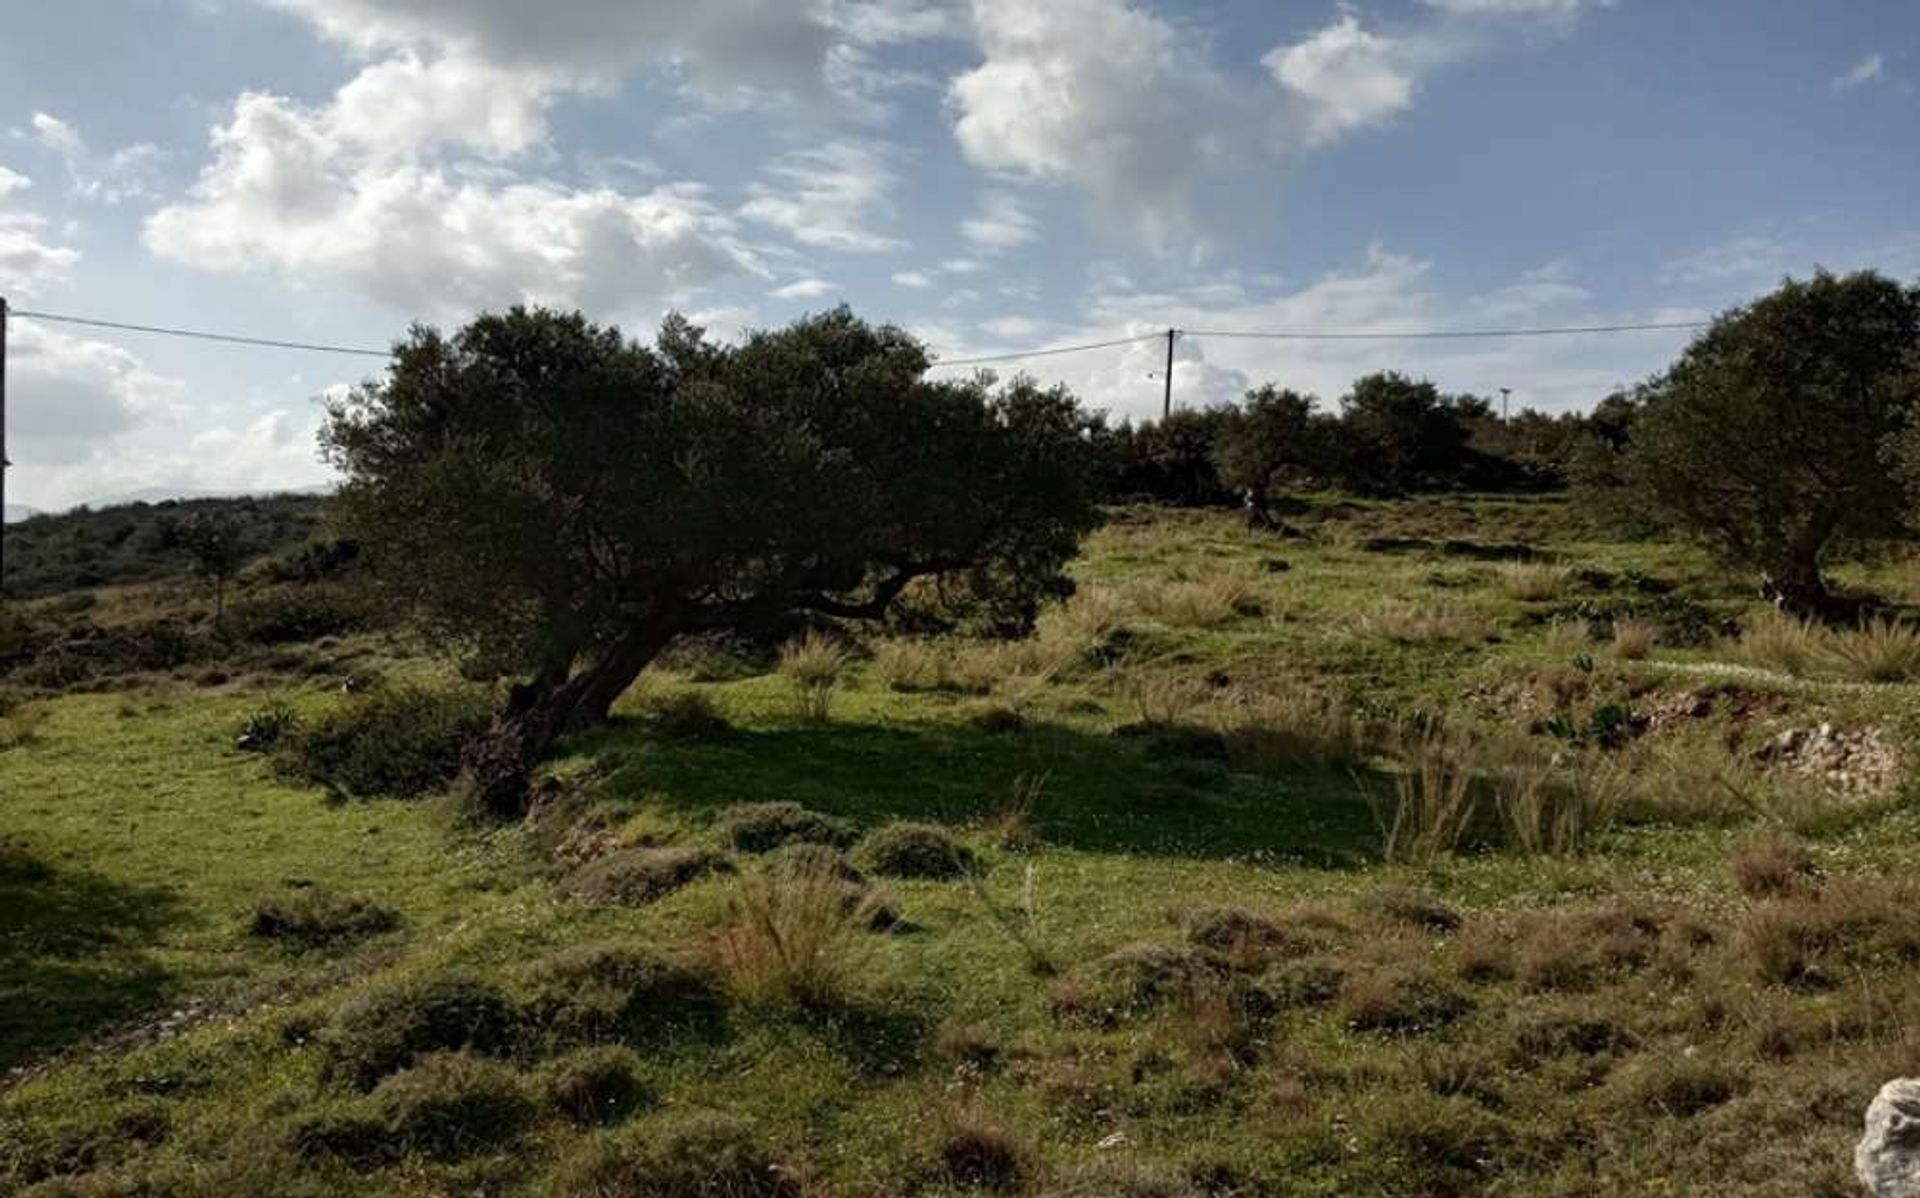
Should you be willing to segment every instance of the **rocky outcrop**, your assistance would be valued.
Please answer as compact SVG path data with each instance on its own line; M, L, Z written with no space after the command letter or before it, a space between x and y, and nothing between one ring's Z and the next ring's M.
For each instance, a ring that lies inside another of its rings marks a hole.
M1857 1175L1875 1198L1920 1198L1920 1079L1897 1079L1884 1086L1866 1111L1865 1132L1855 1151Z

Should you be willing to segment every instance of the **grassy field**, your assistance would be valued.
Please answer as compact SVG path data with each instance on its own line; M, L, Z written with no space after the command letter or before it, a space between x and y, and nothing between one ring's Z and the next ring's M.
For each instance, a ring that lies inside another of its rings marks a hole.
M569 745L524 827L475 828L435 800L359 799L292 781L271 757L234 748L243 721L278 702L308 724L343 706L346 673L439 679L452 671L389 637L349 636L240 671L137 675L98 693L19 695L0 710L0 1192L86 1195L265 1194L844 1195L1845 1195L1860 1114L1883 1080L1920 1071L1920 822L1903 765L1920 735L1920 649L1903 624L1827 634L1770 621L1747 584L1682 545L1607 540L1554 500L1439 499L1364 505L1326 498L1260 535L1221 513L1119 510L1086 547L1076 597L1019 644L856 631L811 658L684 650L621 701L614 726ZM1849 585L1911 603L1920 572L1893 556L1845 571Z

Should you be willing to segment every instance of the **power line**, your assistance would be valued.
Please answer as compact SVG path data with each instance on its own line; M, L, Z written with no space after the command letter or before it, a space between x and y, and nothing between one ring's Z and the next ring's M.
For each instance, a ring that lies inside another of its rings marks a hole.
M1063 355L1124 346L1150 341L1155 341L1165 336L1164 332L1094 343L968 358L937 361L933 364L935 368L977 365Z
M1691 330L1709 327L1707 320L1682 322L1446 331L1254 331L1182 330L1187 336L1245 339L1312 341L1483 339L1517 337L1533 337Z
M53 323L178 337L249 346L383 358L392 358L392 351L273 339L171 327L145 325L14 308L13 315L19 318L30 318Z

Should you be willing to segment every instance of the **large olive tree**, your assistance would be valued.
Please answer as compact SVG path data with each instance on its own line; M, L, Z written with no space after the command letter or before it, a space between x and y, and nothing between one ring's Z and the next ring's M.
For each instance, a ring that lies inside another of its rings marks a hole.
M939 576L1004 623L1029 622L1043 599L1071 590L1061 570L1097 518L1089 420L1069 394L1019 381L995 391L990 379L930 380L925 349L897 328L869 326L842 309L722 347L679 318L669 318L651 348L572 315L518 309L478 319L452 337L417 327L386 374L332 409L322 447L344 474L341 515L386 580L414 605L429 627L524 679L468 754L465 782L491 810L510 815L524 800L526 772L564 732L603 720L615 700L676 637L719 629L756 629L801 613L852 619L881 617L915 580Z
M1657 517L1759 572L1784 608L1815 616L1833 609L1822 565L1834 547L1850 539L1890 535L1901 530L1902 496L1888 441L1906 426L1920 392L1909 367L1920 343L1920 293L1870 271L1841 277L1822 272L1807 282L1790 281L1767 297L1723 315L1685 351L1678 363L1641 392L1621 473Z

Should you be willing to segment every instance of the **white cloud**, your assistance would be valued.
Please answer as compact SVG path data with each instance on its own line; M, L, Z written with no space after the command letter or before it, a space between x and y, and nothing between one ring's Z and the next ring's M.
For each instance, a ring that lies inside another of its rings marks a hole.
M927 274L920 272L900 272L892 275L892 282L899 286L914 289L927 289L934 286L934 280Z
M1163 252L1192 234L1192 192L1223 154L1215 133L1222 125L1223 84L1195 47L1164 21L1124 0L972 0L971 13L983 63L953 80L949 93L957 140L968 159L981 168L1081 187L1104 222L1141 240L1151 249Z
M1574 14L1583 8L1611 5L1615 0L1422 0L1425 4L1449 13L1464 15L1505 17L1512 16L1565 16Z
M70 248L50 243L47 239L45 218L7 206L9 199L33 186L31 178L0 166L0 293L11 292L18 298L34 295L46 284L63 281L82 255Z
M464 146L491 157L510 157L544 140L551 81L537 72L507 70L467 57L446 57L428 63L410 54L368 66L337 93L329 117L342 138L374 149L405 153L438 143Z
M769 297L784 300L806 300L822 298L834 294L840 290L838 286L826 280L817 278L805 278L772 290L768 292Z
M1848 90L1880 81L1885 77L1885 64L1883 56L1879 53L1871 53L1859 61L1848 70L1832 80L1832 86L1837 90Z
M61 157L75 194L85 199L111 204L153 198L156 176L166 154L155 145L144 143L127 146L106 155L94 154L78 131L69 123L44 112L35 112L31 120L35 140Z
M1414 97L1416 61L1420 55L1415 43L1367 32L1351 11L1300 43L1276 48L1262 60L1279 84L1305 103L1306 138L1311 145L1327 144L1352 131L1384 121L1410 108Z
M867 227L870 221L891 212L890 194L900 180L888 163L888 150L878 144L843 140L781 156L765 169L773 181L753 184L750 201L740 209L741 217L779 230L803 245L854 253L886 252L903 248L905 243Z
M699 187L673 183L635 194L606 187L578 189L502 171L476 176L416 157L397 156L384 140L372 145L348 108L311 109L272 95L248 94L236 101L231 121L213 132L214 157L186 198L155 213L146 223L145 241L157 256L213 271L275 270L297 283L341 281L404 313L446 317L522 301L582 306L609 314L682 299L724 275L759 269L753 256Z
M136 356L106 343L73 337L26 318L13 323L9 349L9 410L12 456L23 466L29 463L61 465L83 460L112 439L173 411L185 393L184 383L155 374Z
M978 212L962 222L961 231L967 241L979 248L989 250L1013 248L1031 243L1038 238L1038 223L1016 197L1006 192L994 192L983 197Z
M1015 341L1034 338L1042 334L1046 327L1044 322L1029 317L1017 316L1004 316L983 321L980 326L984 331L998 338Z

